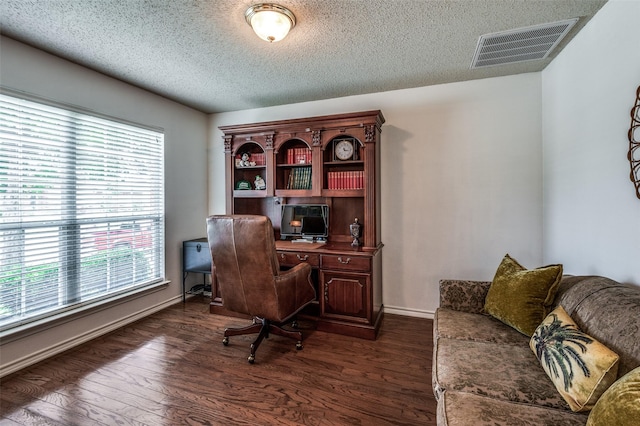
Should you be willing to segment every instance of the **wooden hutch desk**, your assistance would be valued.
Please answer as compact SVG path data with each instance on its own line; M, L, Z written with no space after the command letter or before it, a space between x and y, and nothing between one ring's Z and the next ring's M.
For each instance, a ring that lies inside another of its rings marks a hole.
M224 134L226 187L226 214L256 214L268 216L273 223L277 251L281 267L291 267L306 261L313 269L312 275L316 288L317 300L306 313L317 320L317 329L375 340L383 318L382 289L382 243L380 239L380 133L384 118L381 111L372 111L220 127ZM300 243L280 239L280 227L283 204L303 205L308 204L327 204L329 211L328 238L326 243ZM211 313L231 314L224 310L214 275L212 279L212 292ZM360 247L352 247L349 225L359 218L362 230Z

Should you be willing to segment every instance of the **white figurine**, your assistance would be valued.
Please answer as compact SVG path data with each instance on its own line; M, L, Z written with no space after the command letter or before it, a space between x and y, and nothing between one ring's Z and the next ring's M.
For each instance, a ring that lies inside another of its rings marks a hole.
M254 185L255 189L258 190L262 190L266 189L266 184L263 178L259 175L258 174L255 178Z
M244 167L250 166L251 164L249 160L250 158L250 154L247 152L245 152L241 154L241 159L239 165L239 166Z

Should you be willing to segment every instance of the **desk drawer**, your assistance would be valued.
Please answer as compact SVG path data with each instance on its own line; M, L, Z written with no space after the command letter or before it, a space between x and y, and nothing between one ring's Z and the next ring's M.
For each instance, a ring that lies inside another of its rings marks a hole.
M371 272L371 263L370 258L345 255L321 255L321 261L322 269L342 270L366 272Z
M300 263L307 263L313 267L319 267L319 256L316 254L303 253L289 252L278 252L278 258L280 265L285 266L294 266Z

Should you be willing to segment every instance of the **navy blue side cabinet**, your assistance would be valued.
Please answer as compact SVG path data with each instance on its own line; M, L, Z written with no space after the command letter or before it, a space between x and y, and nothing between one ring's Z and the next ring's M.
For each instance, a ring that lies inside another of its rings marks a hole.
M211 257L207 238L201 238L192 240L183 241L183 277L182 288L183 302L186 301L186 294L211 294L211 285L207 283L206 277L211 274ZM186 280L189 273L197 273L203 275L203 283L193 286L187 292L186 285Z

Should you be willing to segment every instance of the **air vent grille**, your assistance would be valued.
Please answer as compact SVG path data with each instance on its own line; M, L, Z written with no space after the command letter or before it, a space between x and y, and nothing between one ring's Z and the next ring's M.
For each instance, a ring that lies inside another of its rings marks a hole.
M516 63L546 58L577 22L578 18L524 28L489 34L480 36L472 62L471 69L506 64Z

